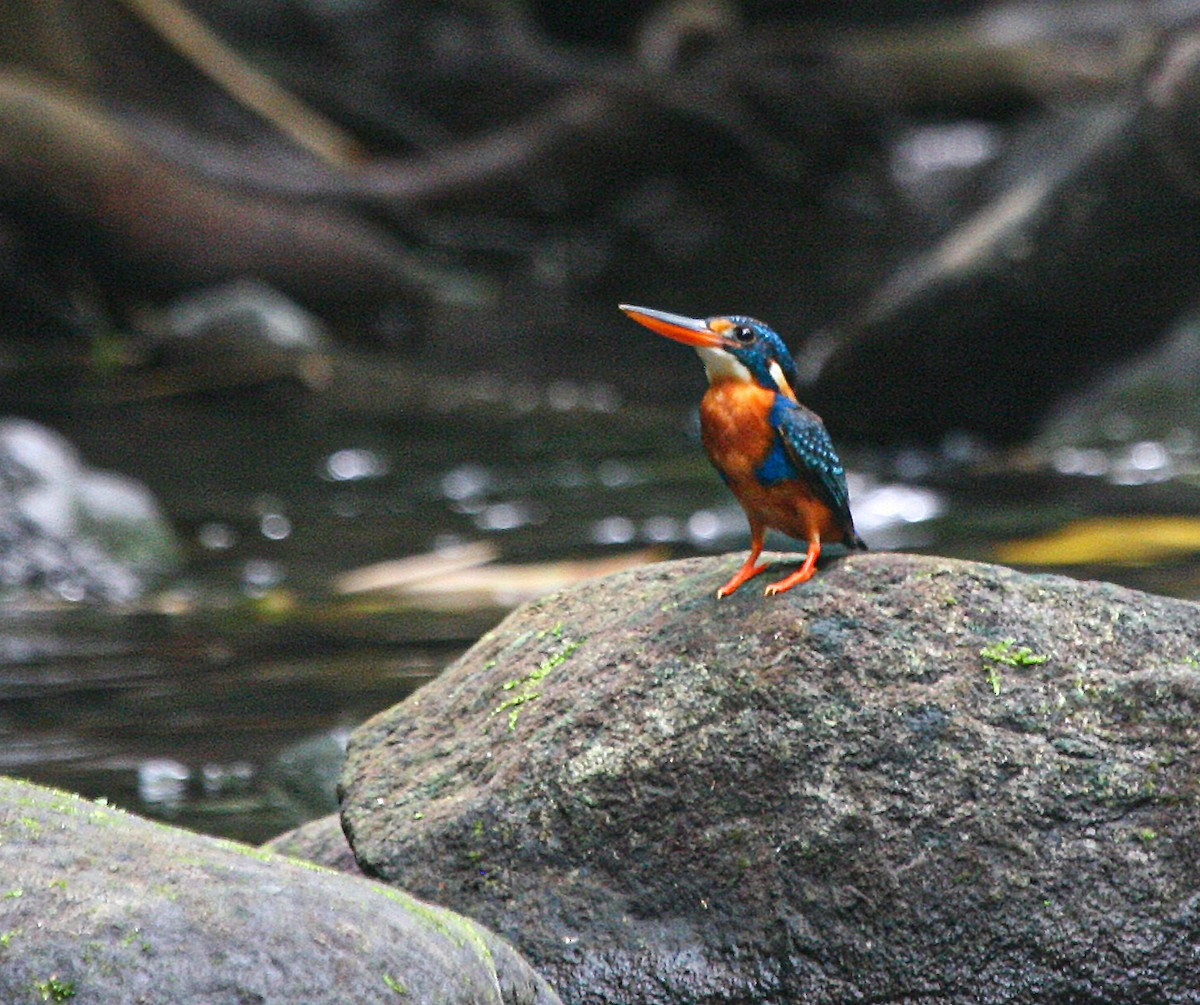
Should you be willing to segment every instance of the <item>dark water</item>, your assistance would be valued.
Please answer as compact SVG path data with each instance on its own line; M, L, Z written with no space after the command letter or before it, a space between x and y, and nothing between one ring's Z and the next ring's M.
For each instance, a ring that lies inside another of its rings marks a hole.
M257 841L333 808L332 786L346 732L431 677L520 600L570 574L552 563L628 556L653 547L663 557L741 549L747 540L743 518L700 454L689 410L623 403L609 387L558 382L546 387L479 378L433 400L408 393L403 382L381 385L356 379L317 393L286 380L248 389L123 400L81 397L68 414L31 400L22 412L66 433L90 463L147 481L166 508L185 546L184 571L133 611L103 611L68 605L4 611L0 648L0 771L85 793L199 830ZM1132 428L1089 454L985 455L967 443L948 443L938 452L847 453L858 528L872 545L993 560L1004 543L1050 532L1092 515L1120 521L1157 514L1177 518L1200 512L1193 444L1143 441ZM336 576L359 565L490 542L500 564L535 566L496 584L429 597L337 593ZM1183 596L1200 596L1200 542L1189 546L1185 542L1149 557L1112 551L1053 569Z

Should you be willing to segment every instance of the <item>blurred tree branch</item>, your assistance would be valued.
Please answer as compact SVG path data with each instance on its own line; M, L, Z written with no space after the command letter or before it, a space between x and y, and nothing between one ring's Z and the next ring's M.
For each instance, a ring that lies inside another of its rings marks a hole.
M348 169L363 157L363 150L356 140L328 119L316 112L273 79L246 61L185 7L174 0L119 0L125 7L142 19L182 56L221 87L234 99L259 115L302 148L334 167Z
M467 278L404 248L396 239L368 221L334 207L224 188L156 156L122 123L56 84L0 71L0 133L8 140L0 146L0 171L10 195L45 206L59 217L55 228L66 225L76 240L90 235L117 275L138 270L141 286L174 288L246 274L259 275L285 289L335 300L406 289L464 292Z
M1116 361L1154 344L1200 297L1200 28L1173 34L1139 83L1108 103L1043 123L1019 165L986 203L924 251L912 255L864 301L848 313L835 345L816 370L810 401L857 431L902 441L966 429L996 441L1028 435L1054 401ZM839 402L853 401L866 373L888 377L849 409Z
M0 6L0 209L0 228L44 244L43 262L77 257L105 289L121 280L136 298L251 274L305 299L370 304L390 299L471 297L488 286L467 276L567 286L576 276L686 286L708 297L719 271L740 295L800 306L783 322L822 324L886 272L900 247L928 239L936 229L904 203L889 160L898 128L923 120L996 116L1007 138L1016 122L1083 98L1107 104L1134 93L1152 52L1180 33L1200 0L1115 6L1106 1L987 3L974 14L898 28L809 22L775 5L768 17L732 0L664 0L605 47L550 36L525 4L488 0L380 6L367 26L341 12L304 8L301 32L253 32L271 12L212 3L204 23L180 0L50 0ZM1173 100L1146 106L1145 147L1186 133L1173 127L1192 106ZM907 323L924 333L931 302L915 296ZM1187 144L1176 155L1180 177L1195 169ZM1131 221L1113 215L1112 248ZM376 43L369 67L360 42ZM886 302L889 285L868 302Z
M862 114L908 114L922 105L968 105L991 94L1014 92L1042 102L1083 93L1106 93L1129 83L1149 58L1160 24L1148 16L1115 35L1097 32L1076 40L1064 36L1061 23L1033 19L1018 38L991 29L991 20L1002 20L1003 9L919 28L820 32L802 25L745 26L732 5L721 0L684 0L665 3L646 18L630 44L632 58L618 55L599 60L546 43L518 4L485 4L499 41L494 72L558 91L535 110L516 114L508 123L462 138L451 125L439 128L440 140L409 156L360 156L358 143L297 101L263 114L282 131L331 167L275 153L266 156L179 129L151 131L147 137L163 154L226 182L297 195L410 205L476 192L511 178L587 134L613 138L610 117L637 109L684 117L729 138L770 174L796 181L807 176L810 145L804 137L805 121L838 100ZM173 42L221 81L240 102L260 109L265 103L253 96L256 88L288 93L229 53L238 71L207 69L221 64L220 49ZM180 11L173 0L121 0L135 9L157 9L156 23L167 21L161 11ZM788 127L762 111L764 104L784 109Z

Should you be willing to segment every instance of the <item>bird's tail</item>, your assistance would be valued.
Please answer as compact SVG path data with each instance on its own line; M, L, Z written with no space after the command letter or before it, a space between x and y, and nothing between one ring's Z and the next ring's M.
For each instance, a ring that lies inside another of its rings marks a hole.
M865 542L851 526L846 534L845 543L850 550L860 550L864 551L869 550Z

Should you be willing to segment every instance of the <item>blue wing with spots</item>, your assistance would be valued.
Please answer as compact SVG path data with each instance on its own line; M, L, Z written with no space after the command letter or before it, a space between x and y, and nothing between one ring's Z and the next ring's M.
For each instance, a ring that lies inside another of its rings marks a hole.
M781 474L785 467L790 470L786 477L799 478L809 485L816 495L829 506L840 524L849 529L853 527L849 504L849 495L843 467L823 423L815 414L781 394L777 396L770 415L770 422L778 436L777 444L763 468L776 468L775 475Z

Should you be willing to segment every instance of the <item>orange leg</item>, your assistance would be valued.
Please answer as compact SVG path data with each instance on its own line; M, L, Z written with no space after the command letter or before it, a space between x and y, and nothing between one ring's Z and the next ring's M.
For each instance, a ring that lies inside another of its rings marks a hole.
M820 534L814 530L809 533L809 543L806 558L800 569L781 580L766 586L765 595L773 595L787 591L797 584L805 582L813 576L821 548Z
M763 549L764 527L751 522L752 541L750 553L742 568L717 591L717 599L722 598L732 593L747 581L764 571L767 567L766 563L756 564Z

